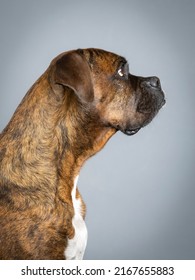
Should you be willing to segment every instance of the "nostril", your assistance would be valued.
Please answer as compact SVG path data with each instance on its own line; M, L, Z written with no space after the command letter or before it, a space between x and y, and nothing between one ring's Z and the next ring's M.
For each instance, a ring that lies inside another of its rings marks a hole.
M161 87L159 78L155 77L151 77L149 81L149 82L152 87L159 88Z
M145 87L151 87L155 89L161 90L161 86L159 78L155 76L151 77L143 78L141 80L140 86L144 88Z

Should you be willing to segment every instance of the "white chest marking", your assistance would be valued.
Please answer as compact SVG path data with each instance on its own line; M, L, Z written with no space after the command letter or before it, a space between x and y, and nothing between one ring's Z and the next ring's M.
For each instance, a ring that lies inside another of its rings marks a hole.
M74 260L79 260L83 259L83 257L85 250L87 242L87 229L84 221L81 214L81 200L76 198L76 190L78 179L79 176L77 176L74 181L74 186L71 193L72 197L72 201L74 209L74 216L72 220L72 223L75 230L75 234L73 238L74 239L68 239L68 244L65 250L65 257L67 260L71 260L76 259Z

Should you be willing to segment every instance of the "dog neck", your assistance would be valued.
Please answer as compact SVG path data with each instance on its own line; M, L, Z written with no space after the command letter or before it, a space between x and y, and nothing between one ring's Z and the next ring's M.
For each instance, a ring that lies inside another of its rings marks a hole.
M64 96L56 96L52 91L47 78L46 72L35 84L27 94L17 109L10 122L1 135L1 147L0 162L1 168L0 179L0 183L8 181L13 184L25 188L29 188L47 193L51 200L54 200L57 193L61 200L68 203L74 182L72 181L79 173L82 166L87 159L102 149L111 136L117 131L114 129L100 126L94 113L89 119L89 112L90 108L84 108L76 98L73 92L67 89ZM10 150L12 154L10 157Z
M63 107L66 107L66 115L59 120L56 129L56 135L61 138L56 153L59 153L57 166L59 166L58 173L59 178L58 195L62 201L71 204L71 196L70 196L74 182L74 178L76 178L80 172L81 168L87 159L94 155L101 150L113 134L116 133L116 129L107 127L99 121L98 117L92 105L88 104L83 105L70 89L67 88L64 96Z

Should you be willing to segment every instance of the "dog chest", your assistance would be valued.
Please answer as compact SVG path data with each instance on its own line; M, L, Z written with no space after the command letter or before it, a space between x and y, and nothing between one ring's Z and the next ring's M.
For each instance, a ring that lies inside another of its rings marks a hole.
M77 175L74 182L74 186L72 192L72 201L74 209L74 215L72 220L72 224L75 230L75 234L73 238L72 239L68 239L68 244L65 250L65 257L67 260L71 260L75 259L79 260L82 259L84 254L87 242L87 230L86 225L81 213L81 206L82 208L81 200L80 198L76 198L76 188L78 179Z

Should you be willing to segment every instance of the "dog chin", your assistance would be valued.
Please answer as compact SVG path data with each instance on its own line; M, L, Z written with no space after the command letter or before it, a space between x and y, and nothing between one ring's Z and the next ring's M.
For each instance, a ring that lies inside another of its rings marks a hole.
M122 132L128 136L132 136L136 134L141 128L140 126L139 128L133 129L128 129L128 128L122 131Z
M117 131L121 131L123 133L128 136L132 136L136 134L141 128L141 126L136 128L124 127L119 126L121 125L113 125L111 126L117 130Z

